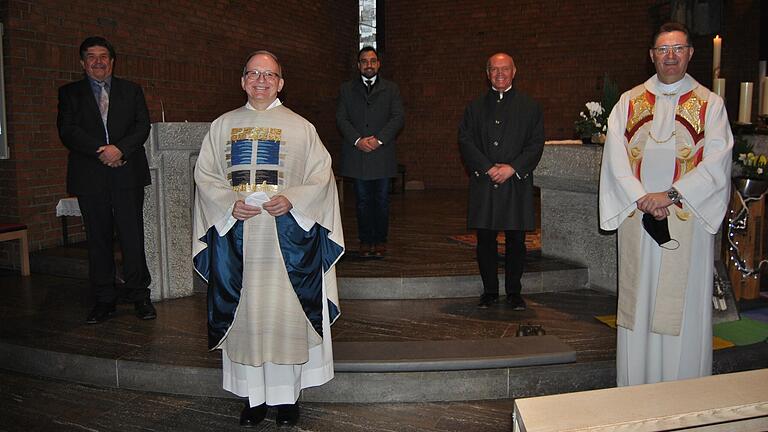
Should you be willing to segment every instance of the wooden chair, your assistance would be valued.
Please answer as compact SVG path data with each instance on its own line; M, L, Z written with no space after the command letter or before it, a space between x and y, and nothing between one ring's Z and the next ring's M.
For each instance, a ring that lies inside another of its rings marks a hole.
M27 226L22 224L0 223L0 242L11 240L20 240L20 251L21 273L24 276L30 276L29 246L28 243Z

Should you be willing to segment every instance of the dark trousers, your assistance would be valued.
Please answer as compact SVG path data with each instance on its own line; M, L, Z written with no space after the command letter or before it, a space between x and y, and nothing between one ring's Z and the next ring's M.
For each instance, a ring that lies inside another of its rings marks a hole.
M497 264L498 255L497 246L497 230L477 229L477 259L485 294L499 296L499 291ZM505 290L507 295L519 295L522 289L521 280L526 252L525 239L525 231L511 230L505 230Z
M380 179L368 180L354 179L354 188L356 196L356 208L358 227L358 235L361 243L374 244L387 243L388 231L389 205L389 198L390 178L382 178Z
M116 229L122 252L123 274L128 301L139 301L151 298L149 287L151 279L147 266L144 245L143 203L144 199L144 187L136 188L106 190L96 194L78 195L78 200L86 230L89 260L89 277L97 302L114 303L117 299L118 294L115 288L115 267L113 243L113 234Z

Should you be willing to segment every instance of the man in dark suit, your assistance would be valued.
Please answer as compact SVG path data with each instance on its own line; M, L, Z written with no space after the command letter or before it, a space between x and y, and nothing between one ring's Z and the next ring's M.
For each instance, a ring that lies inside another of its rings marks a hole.
M103 322L114 314L117 297L113 248L113 232L116 227L122 250L123 276L128 300L133 302L136 314L140 319L154 319L157 313L150 300L150 275L147 267L144 246L143 211L144 189L151 181L144 145L150 130L149 115L142 89L137 84L111 76L115 60L115 50L105 38L89 36L80 46L81 63L86 76L81 80L62 86L59 90L59 99L57 124L61 141L69 150L67 181L67 192L77 196L87 235L89 258L89 276L97 302L86 320L87 324Z
M337 108L337 125L342 135L342 160L340 172L343 176L354 179L359 240L361 256L377 256L385 256L388 231L389 197L390 178L397 175L395 140L404 123L404 113L398 86L393 82L383 79L378 73L381 63L375 48L368 46L359 50L357 67L361 75L341 85Z
M541 158L544 142L542 112L540 106L528 96L513 89L512 84L516 71L512 57L503 52L490 57L487 63L487 75L492 87L487 94L476 99L466 108L459 130L460 153L469 172L468 228L477 230L477 258L484 289L478 307L486 308L498 301L499 293L497 270L497 232L503 230L505 234L505 278L506 302L515 310L525 310L526 305L521 295L521 280L525 255L525 231L535 229L535 216L533 200L533 171Z

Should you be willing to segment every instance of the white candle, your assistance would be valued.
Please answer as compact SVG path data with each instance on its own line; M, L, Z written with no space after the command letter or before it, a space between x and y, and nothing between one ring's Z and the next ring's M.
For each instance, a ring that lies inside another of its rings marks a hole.
M758 90L759 95L758 96L758 111L760 115L763 115L762 110L762 102L766 96L765 95L765 90L762 84L762 80L766 75L766 60L759 61L758 81L757 81L759 89Z
M751 107L752 101L753 87L754 83L750 82L742 82L740 85L740 99L739 106L738 123L746 124L750 124L751 116Z
M762 101L759 112L761 116L768 116L768 77L763 76L762 81Z
M720 76L720 66L721 54L722 40L718 34L713 40L713 80Z
M714 93L718 95L722 98L725 98L725 90L726 80L723 78L717 78L714 80L713 91Z

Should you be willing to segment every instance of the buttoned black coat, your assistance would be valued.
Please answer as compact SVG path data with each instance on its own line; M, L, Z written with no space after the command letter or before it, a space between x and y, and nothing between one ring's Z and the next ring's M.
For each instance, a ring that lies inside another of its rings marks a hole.
M459 128L459 143L461 155L469 174L468 229L516 230L535 230L535 212L533 200L533 172L542 155L544 142L543 117L539 104L526 95L514 90L508 90L500 100L496 91L492 90L468 104ZM494 184L486 173L496 163L510 164L517 172L503 184Z
M336 117L338 127L342 136L342 160L339 172L343 176L365 180L371 180L397 176L396 137L404 125L404 111L398 86L394 82L384 79L379 75L369 95L360 76L342 84L339 94ZM375 136L382 142L382 146L371 152L364 152L356 148L355 143L360 137Z

